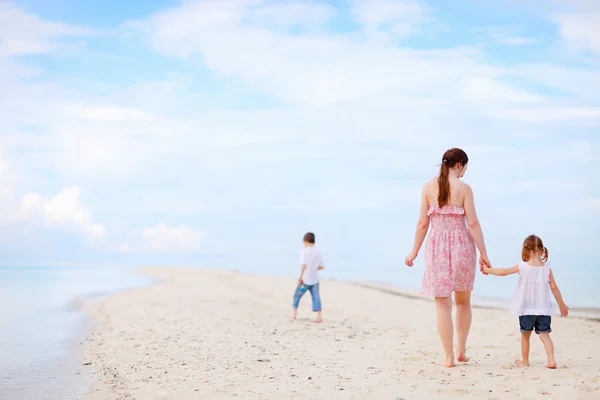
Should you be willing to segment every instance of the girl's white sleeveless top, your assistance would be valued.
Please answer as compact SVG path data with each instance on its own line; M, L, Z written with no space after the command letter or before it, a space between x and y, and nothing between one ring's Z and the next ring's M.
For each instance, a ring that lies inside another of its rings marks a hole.
M550 270L549 262L542 267L531 266L525 262L519 263L519 276L518 285L511 302L510 313L517 316L530 315L552 315L556 313L552 304L552 295L549 282Z

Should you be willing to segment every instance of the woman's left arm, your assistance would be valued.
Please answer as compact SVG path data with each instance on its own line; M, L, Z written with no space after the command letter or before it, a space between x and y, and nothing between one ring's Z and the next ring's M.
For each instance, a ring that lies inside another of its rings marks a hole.
M420 249L426 236L429 227L430 219L428 213L429 207L429 203L427 197L429 187L429 183L424 185L421 195L420 213L416 228L415 235L413 247L411 251L405 260L406 265L412 267L415 259L417 258Z

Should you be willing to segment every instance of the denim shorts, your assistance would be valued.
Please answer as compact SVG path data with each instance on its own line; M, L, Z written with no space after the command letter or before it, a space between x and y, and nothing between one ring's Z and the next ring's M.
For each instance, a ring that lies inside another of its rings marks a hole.
M307 291L311 294L313 310L315 312L319 312L322 308L319 289L319 283L312 285L303 285L303 287L296 287L293 298L293 307L298 308L300 300Z
M545 333L551 333L551 316L543 315L525 315L519 317L520 327L521 332L530 332L535 329L536 334Z

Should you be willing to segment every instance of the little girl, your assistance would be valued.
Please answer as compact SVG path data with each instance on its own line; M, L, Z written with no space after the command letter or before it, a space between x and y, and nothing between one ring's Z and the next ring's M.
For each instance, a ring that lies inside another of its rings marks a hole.
M548 359L546 368L556 369L556 362L554 356L554 346L549 334L551 330L551 315L555 313L551 301L551 292L559 305L561 316L567 316L569 309L564 302L548 262L548 251L540 238L534 235L530 235L524 240L522 252L522 262L511 268L490 268L484 265L483 273L499 276L504 276L519 273L518 285L512 300L510 310L511 314L519 316L521 335L521 342L522 360L517 360L516 364L521 367L529 366L530 339L533 329L538 334L545 347Z

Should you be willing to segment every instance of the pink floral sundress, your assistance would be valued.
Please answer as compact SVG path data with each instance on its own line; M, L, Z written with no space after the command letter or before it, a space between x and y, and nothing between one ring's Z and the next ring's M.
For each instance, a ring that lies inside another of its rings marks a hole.
M430 219L430 229L425 249L425 270L422 287L422 295L430 297L449 297L453 291L473 291L476 268L476 249L474 241L467 227L464 207L455 204L457 193L454 200L440 208L434 198L428 212Z

